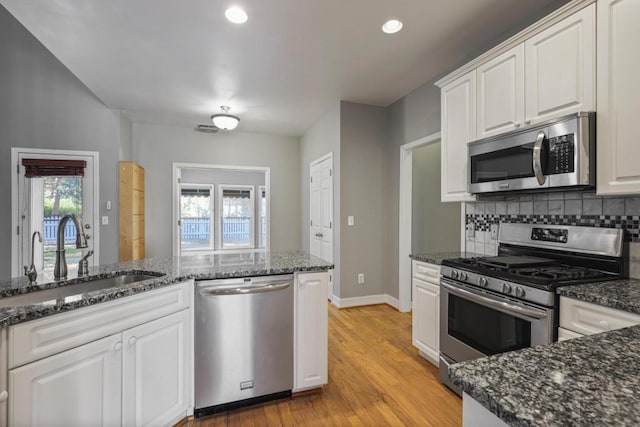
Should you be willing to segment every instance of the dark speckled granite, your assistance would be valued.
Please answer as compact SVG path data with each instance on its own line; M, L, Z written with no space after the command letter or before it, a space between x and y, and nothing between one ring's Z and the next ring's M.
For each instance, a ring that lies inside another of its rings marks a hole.
M623 279L621 280L594 283L592 284L560 287L557 291L560 295L580 300L621 310L640 314L640 280L634 279Z
M427 253L411 254L410 257L411 259L428 263L440 265L444 259L466 258L472 258L484 256L479 254L470 252L440 252L438 253Z
M628 328L558 343L451 365L450 375L453 382L493 413L510 425L519 426L556 426L598 425L635 426L640 425L640 325Z
M285 274L304 271L324 271L334 268L332 264L304 252L290 251L291 252L250 253L157 258L145 259L90 268L89 278L78 279L55 282L46 277L39 279L39 286L30 286L24 277L7 280L0 283L0 298L29 292L71 286L93 279L108 278L125 272L151 274L159 277L134 283L57 299L55 303L37 304L19 307L0 308L0 327L35 319L155 289L191 279L201 280Z

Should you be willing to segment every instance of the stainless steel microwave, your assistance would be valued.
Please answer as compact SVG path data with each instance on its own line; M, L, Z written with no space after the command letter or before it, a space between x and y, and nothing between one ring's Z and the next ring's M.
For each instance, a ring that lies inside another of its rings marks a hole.
M540 190L570 187L577 189L595 188L595 112L581 112L505 134L468 143L468 163L469 191L474 194L524 190Z

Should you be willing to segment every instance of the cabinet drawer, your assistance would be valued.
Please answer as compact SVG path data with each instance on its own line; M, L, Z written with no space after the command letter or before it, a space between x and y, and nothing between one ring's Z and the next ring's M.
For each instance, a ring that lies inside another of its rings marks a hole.
M101 338L184 309L190 306L191 297L189 292L193 292L192 281L179 284L79 309L12 326L9 330L9 348L8 363L10 369L62 352Z
M640 324L640 315L570 298L560 297L560 318L559 323L560 327L585 335L589 335Z
M439 284L440 276L440 266L438 265L421 262L417 261L413 261L413 273L413 277L430 282L437 284Z

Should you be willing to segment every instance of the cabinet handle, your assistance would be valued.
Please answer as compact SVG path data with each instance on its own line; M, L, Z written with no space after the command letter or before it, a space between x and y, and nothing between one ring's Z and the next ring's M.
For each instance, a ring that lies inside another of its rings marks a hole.
M527 125L532 123L532 120L531 119L527 119L526 121L525 119L525 124L527 124Z
M8 396L8 392L7 391L4 391L0 392L0 402L4 402L7 401Z
M519 128L521 125L521 123L519 122L515 122L514 125L515 128Z
M115 343L114 347L114 351L118 352L119 351L122 349L122 342L119 342Z
M129 339L129 345L131 345L131 346L135 345L135 344L137 340L135 336Z
M608 330L610 330L610 326L609 322L605 321L606 320L601 320L600 322L599 320L599 325L605 329Z

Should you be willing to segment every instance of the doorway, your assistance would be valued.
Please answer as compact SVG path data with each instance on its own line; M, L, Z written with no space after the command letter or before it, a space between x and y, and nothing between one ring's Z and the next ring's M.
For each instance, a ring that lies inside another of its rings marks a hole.
M333 262L333 164L333 153L330 153L315 160L310 163L309 193L310 203L310 223L309 230L310 234L309 238L310 246L309 250L311 254L329 262ZM331 301L333 294L333 280L329 280L328 289L328 297ZM329 277L333 278L332 271Z
M75 214L84 224L88 247L84 249L77 249L75 245L76 231L70 220L62 232L70 278L76 273L79 260L91 250L94 255L88 258L89 265L97 265L99 261L99 229L98 225L99 175L98 171L99 159L97 152L12 148L12 164L16 165L16 173L12 175L12 229L17 231L12 236L12 277L21 276L23 268L31 263L31 248L33 240L33 261L38 273L52 274L54 267L59 221L66 214ZM41 240L35 237L40 232Z

